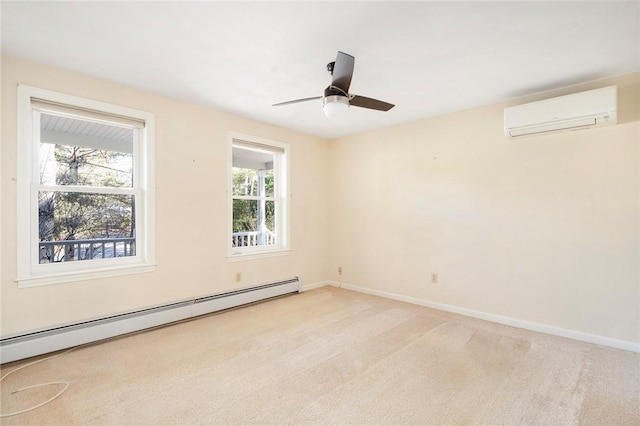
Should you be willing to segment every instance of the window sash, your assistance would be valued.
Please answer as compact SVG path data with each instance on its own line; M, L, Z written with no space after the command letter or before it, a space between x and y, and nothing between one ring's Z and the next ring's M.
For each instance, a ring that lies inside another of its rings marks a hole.
M51 187L55 186L64 187L75 187L75 185L48 185L40 183L40 162L39 149L42 142L41 131L41 111L36 108L32 108L32 178L32 182L36 183L42 187ZM132 145L133 162L132 164L133 174L131 187L108 187L110 188L131 189L136 190L142 183L141 179L142 175L142 158L141 147L139 143L140 137L140 131L145 128L144 126L134 129ZM87 185L85 186L77 186L85 189L89 188L100 189L106 187L100 187ZM85 119L81 116L76 116L76 118ZM77 109L77 111L82 111L82 109Z
M86 194L133 195L138 202L143 201L138 170L139 145L137 144L140 129L144 129L144 125L135 127L133 134L133 172L132 187L105 187L77 185L53 185L40 183L40 168L39 147L41 143L41 125L42 105L43 101L39 100L34 102L34 98L31 99L33 134L32 140L33 152L33 164L34 180L31 187L31 199L35 201L36 207L31 210L32 220L32 240L30 245L32 268L34 274L67 270L85 269L90 270L95 269L95 265L84 266L86 262L58 262L51 264L43 264L39 262L40 257L39 212L37 205L38 196L41 191L56 192L62 193L69 192ZM73 117L83 120L96 117L95 111L71 107L57 103L50 103L57 108L55 111L47 110L55 115L63 115L66 108L74 112ZM91 259L100 264L116 264L130 262L124 258ZM135 224L140 224L143 219L141 210L136 208L134 220ZM128 258L140 259L144 253L140 250ZM144 241L144 235L135 235L135 242ZM112 117L108 114L101 114L106 117Z
M87 186L57 185L51 185L35 184L35 190L54 192L75 192L82 193L103 194L126 195L138 195L141 191L136 188L102 187Z

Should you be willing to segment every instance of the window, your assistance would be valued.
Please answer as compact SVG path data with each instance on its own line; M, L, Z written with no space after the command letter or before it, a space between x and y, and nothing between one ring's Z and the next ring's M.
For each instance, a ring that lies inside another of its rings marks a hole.
M230 202L231 218L229 250L231 258L264 253L285 252L288 248L288 226L287 179L289 145L248 136L234 135L231 137Z
M18 138L19 142L18 185L18 282L21 287L48 284L153 270L154 260L153 114L21 85L18 89Z

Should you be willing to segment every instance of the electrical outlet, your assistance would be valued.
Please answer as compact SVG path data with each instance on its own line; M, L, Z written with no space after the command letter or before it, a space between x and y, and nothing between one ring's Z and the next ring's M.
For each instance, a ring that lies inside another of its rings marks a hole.
M241 272L236 272L235 277L235 282L237 283L241 282L242 278L242 276Z
M342 266L338 267L338 275L342 275L342 267L340 267Z
M432 273L431 276L431 283L438 283L438 274L436 273Z

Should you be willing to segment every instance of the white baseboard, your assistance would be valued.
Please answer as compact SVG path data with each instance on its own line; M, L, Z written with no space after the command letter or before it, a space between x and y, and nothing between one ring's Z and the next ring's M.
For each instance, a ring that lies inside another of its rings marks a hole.
M582 332L513 318L446 304L439 303L421 299L349 284L332 281L328 281L326 284L341 288L400 301L458 314L510 326L558 336L580 341L636 352L640 352L640 343L631 342Z
M332 285L330 281L322 281L324 282L319 282L310 284L302 285L300 287L300 292L308 291L314 289L323 287L328 285Z

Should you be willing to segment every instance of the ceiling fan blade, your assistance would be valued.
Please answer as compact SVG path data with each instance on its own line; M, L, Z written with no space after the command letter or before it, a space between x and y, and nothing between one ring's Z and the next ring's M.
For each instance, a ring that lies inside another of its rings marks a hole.
M375 99L370 98L356 95L350 99L349 103L351 106L355 106L370 109L382 111L387 111L394 107L395 105Z
M315 97L311 97L288 101L275 104L271 105L274 106L280 106L298 103L304 102L312 100L321 99L324 97L322 96L317 96Z
M353 73L355 58L348 54L339 51L334 65L332 75L333 75L332 86L337 87L343 91L344 91L345 95L348 94L349 89Z

